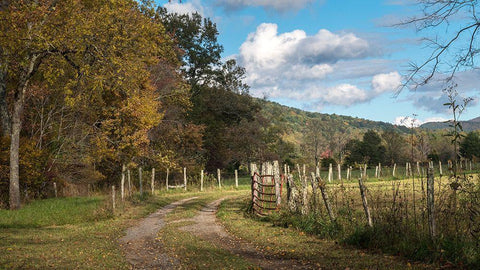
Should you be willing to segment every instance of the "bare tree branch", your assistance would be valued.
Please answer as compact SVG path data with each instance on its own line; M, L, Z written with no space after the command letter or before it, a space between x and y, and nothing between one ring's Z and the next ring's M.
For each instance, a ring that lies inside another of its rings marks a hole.
M475 58L479 50L478 45L478 35L480 26L480 22L477 18L476 10L477 0L418 0L416 3L422 7L422 15L410 18L395 25L396 26L414 25L419 32L429 29L437 29L445 26L452 27L451 21L455 21L457 25L459 21L466 14L470 14L462 26L446 33L444 41L436 39L425 39L428 43L432 50L431 54L419 64L411 62L409 71L403 83L397 91L397 96L404 88L409 87L415 90L419 87L429 83L438 74L443 74L448 75L443 79L447 82L451 81L457 71L463 68L475 68ZM422 71L427 73L423 76Z

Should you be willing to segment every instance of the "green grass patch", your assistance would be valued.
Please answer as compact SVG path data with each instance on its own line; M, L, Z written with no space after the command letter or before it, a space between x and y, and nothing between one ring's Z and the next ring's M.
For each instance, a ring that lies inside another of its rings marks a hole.
M302 224L314 227L317 226L334 230L328 224L312 225L312 221L308 219L297 223L298 227L292 226L291 221L286 224L278 224L272 223L272 217L268 218L260 218L253 216L245 211L248 207L249 203L249 199L237 199L233 200L225 200L220 206L217 216L228 231L245 240L252 242L260 251L288 258L292 258L304 261L312 262L320 268L331 269L405 269L407 268L420 269L430 268L428 265L418 264L411 264L399 258L381 254L371 253L361 250L338 244L332 240L318 238L301 230ZM279 222L279 216L274 218Z
M110 204L109 197L95 197L63 198L39 200L27 205L17 211L1 210L0 215L0 269L44 269L48 268L59 269L131 269L124 257L117 241L124 233L127 228L133 225L136 220L174 201L187 197L192 195L185 193L163 193L158 196L142 195L144 196L135 195L124 203L117 201L117 209L113 215Z
M73 197L71 198L57 198L34 201L30 204L25 205L22 209L14 211L6 210L0 210L0 228L35 228L47 226L56 226L70 224L76 224L103 219L109 216L109 215L98 210L103 203L103 198L99 197Z

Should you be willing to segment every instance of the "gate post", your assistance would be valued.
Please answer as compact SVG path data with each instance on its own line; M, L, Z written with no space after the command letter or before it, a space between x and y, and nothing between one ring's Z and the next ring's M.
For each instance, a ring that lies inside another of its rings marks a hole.
M273 174L275 186L276 203L276 207L279 208L281 203L281 185L280 172L279 163L278 161L274 161L273 164Z

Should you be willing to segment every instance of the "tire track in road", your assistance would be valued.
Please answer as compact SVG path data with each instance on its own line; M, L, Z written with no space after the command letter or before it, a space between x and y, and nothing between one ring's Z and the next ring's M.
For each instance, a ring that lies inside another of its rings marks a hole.
M161 208L154 213L141 220L136 226L127 229L125 236L119 239L120 245L121 245L127 260L131 265L133 269L176 269L180 268L180 264L178 260L167 255L167 254L160 242L156 239L158 231L166 225L164 218L166 215L177 207L197 198L198 197L192 197L177 201Z

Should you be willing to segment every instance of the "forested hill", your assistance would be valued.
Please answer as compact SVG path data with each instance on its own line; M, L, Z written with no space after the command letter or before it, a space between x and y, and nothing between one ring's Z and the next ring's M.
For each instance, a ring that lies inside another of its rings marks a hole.
M358 130L365 131L371 129L379 131L391 129L403 133L408 133L408 128L403 126L399 126L384 122L379 121L375 121L354 117L332 114L328 114L313 112L309 112L294 108L282 105L278 103L264 100L259 100L263 109L263 113L266 118L271 120L275 124L285 129L285 133L299 133L303 131L309 120L314 119L319 120L322 124L323 128L336 132L340 132L348 130L353 131Z
M464 131L467 132L478 130L480 130L480 117L479 117L466 121L461 121L462 126ZM449 127L449 122L428 122L423 124L419 127L426 129L435 130L444 129L448 129Z

